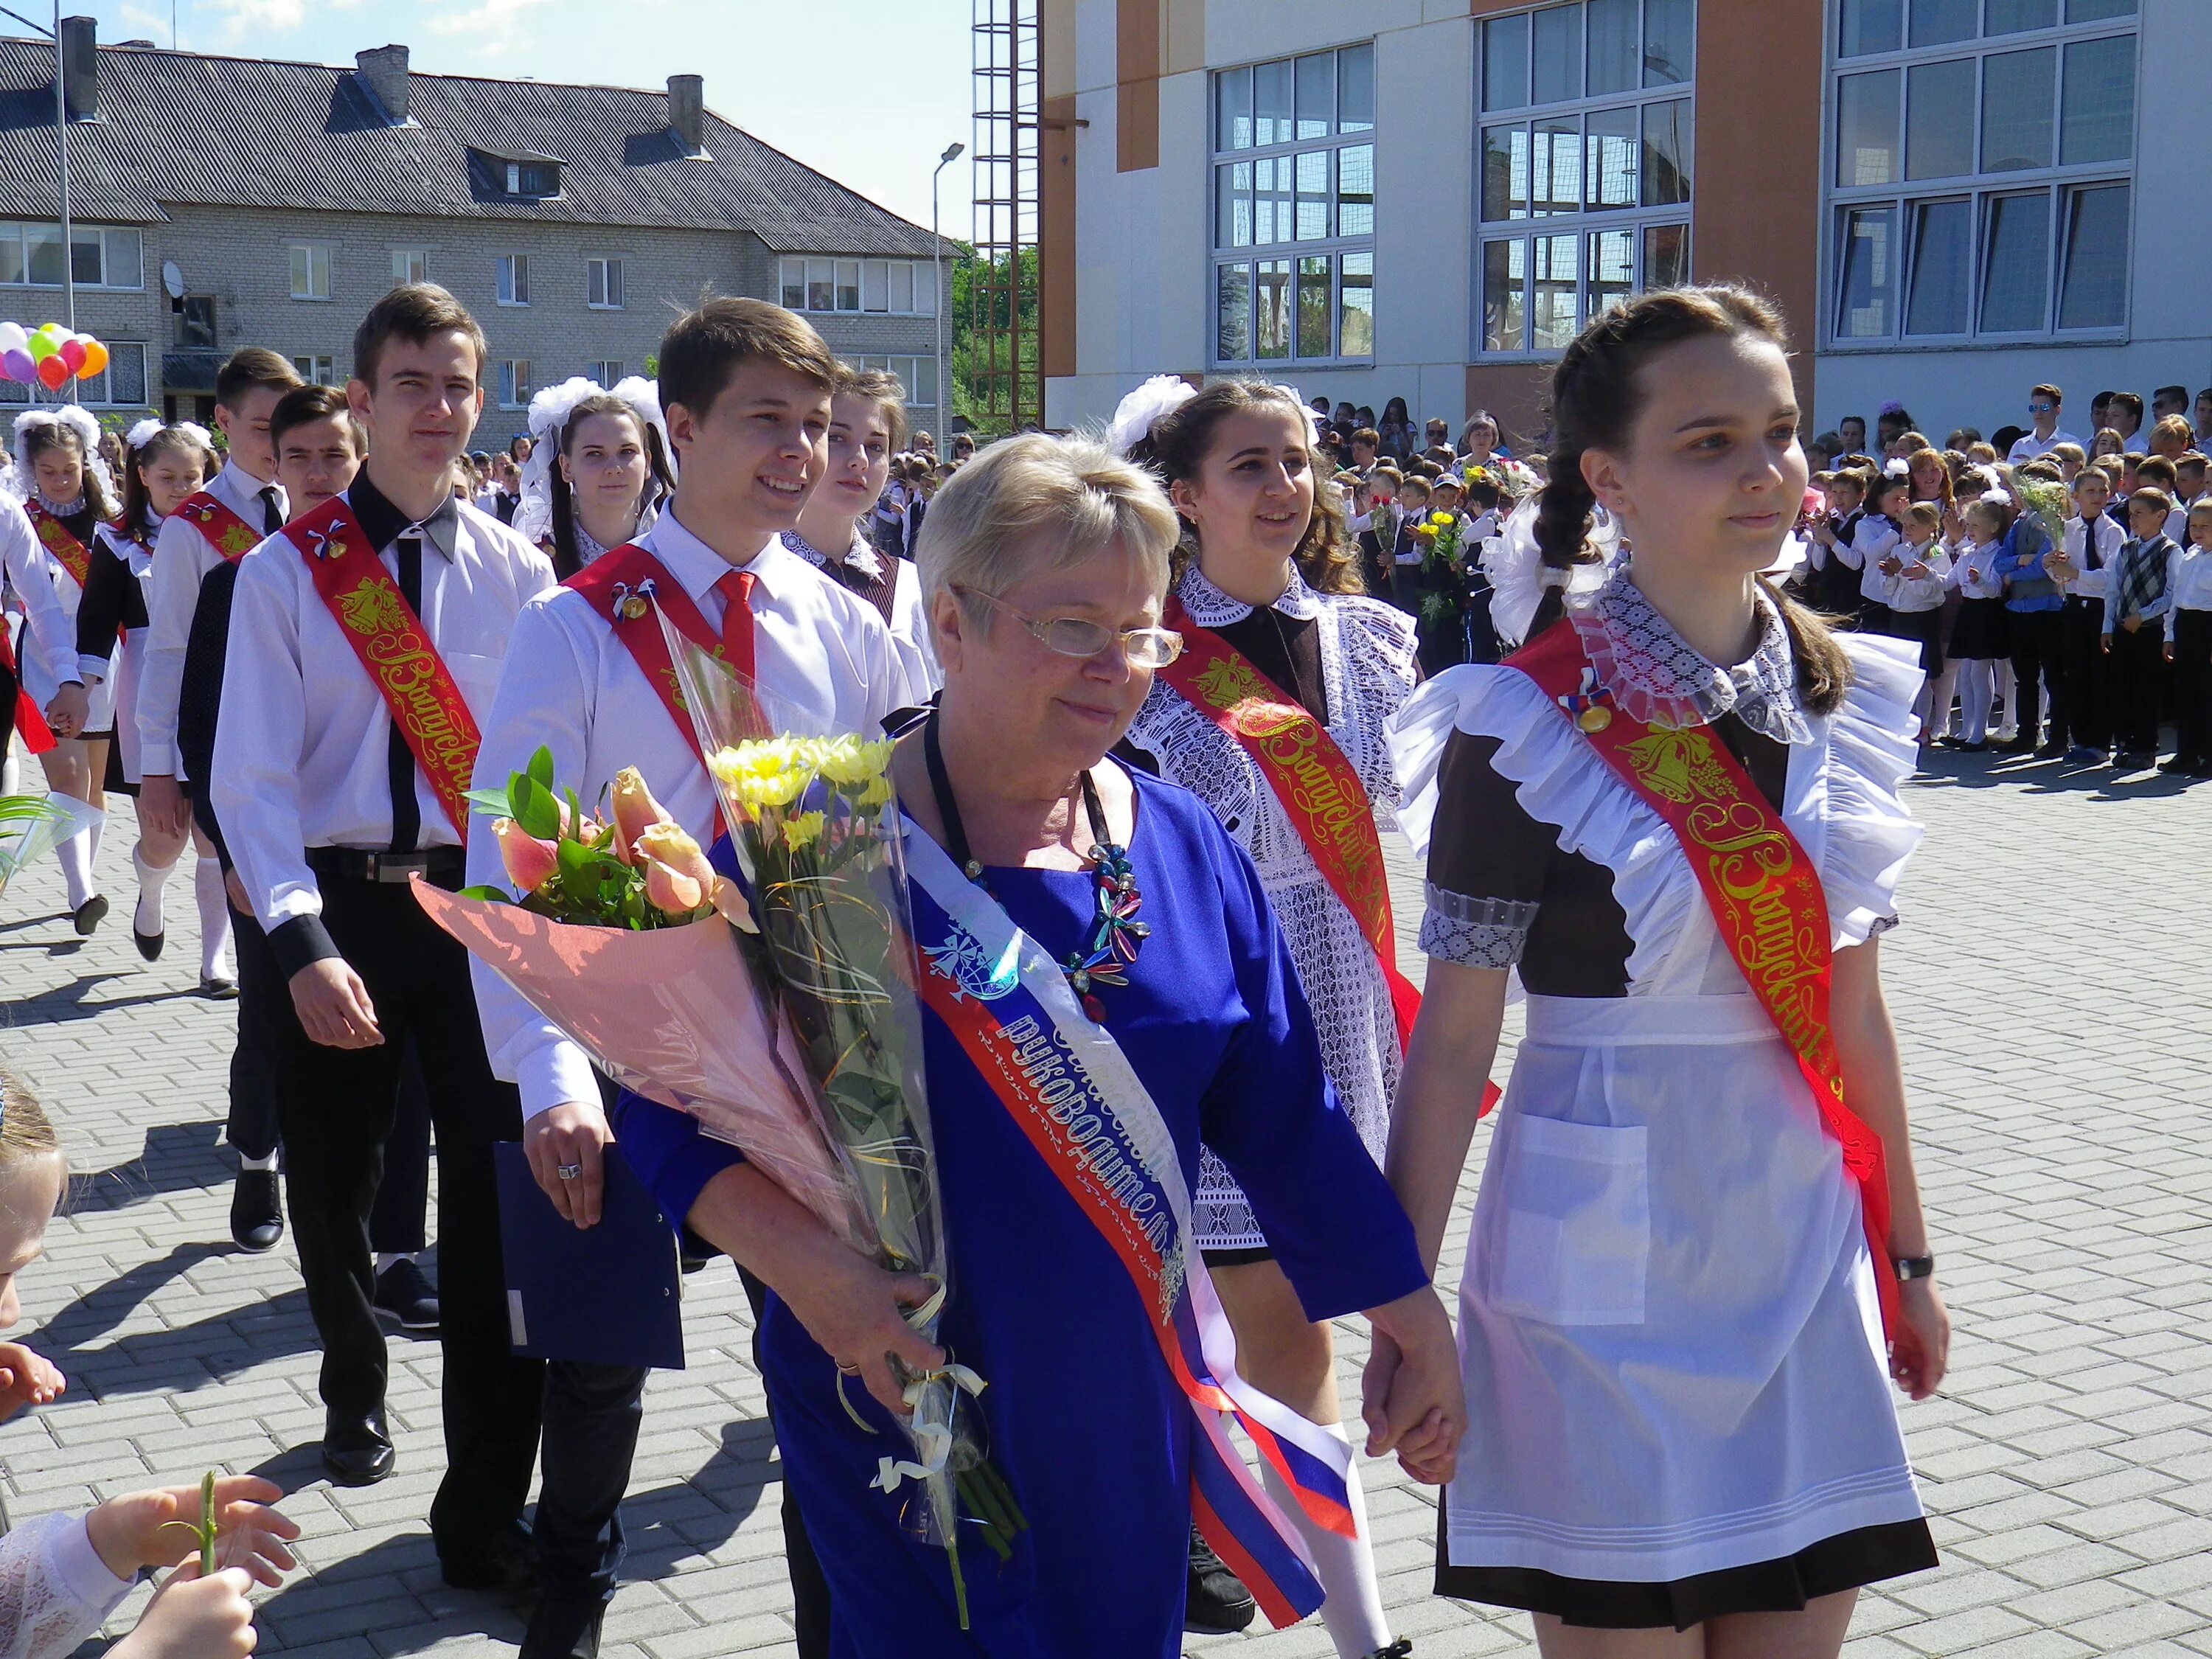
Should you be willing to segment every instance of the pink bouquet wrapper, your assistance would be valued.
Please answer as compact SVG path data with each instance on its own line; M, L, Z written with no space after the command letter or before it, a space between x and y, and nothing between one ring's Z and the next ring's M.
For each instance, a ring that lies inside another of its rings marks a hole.
M788 1023L767 1011L727 922L717 914L684 926L640 931L562 924L514 904L466 898L416 879L415 897L433 921L501 976L550 1021L633 1092L692 1115L704 1133L732 1146L858 1251L873 1248L854 1194L804 1094L808 1073Z

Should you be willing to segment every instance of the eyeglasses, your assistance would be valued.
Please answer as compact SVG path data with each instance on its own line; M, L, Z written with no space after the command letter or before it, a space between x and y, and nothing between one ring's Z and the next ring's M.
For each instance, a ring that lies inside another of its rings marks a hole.
M2028 412L2034 415L2053 412L2057 405L2047 403L2031 403L2028 406Z
M1033 618L998 598L957 585L951 591L962 598L973 599L1006 612L1019 622L1031 635L1057 654L1082 659L1096 656L1117 643L1130 666L1152 671L1171 665L1183 652L1183 637L1176 631L1155 626L1119 630L1087 619L1073 617Z

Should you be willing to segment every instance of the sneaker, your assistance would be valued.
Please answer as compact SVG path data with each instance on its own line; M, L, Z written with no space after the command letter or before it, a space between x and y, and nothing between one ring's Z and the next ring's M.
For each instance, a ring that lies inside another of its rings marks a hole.
M1188 1633L1222 1634L1240 1632L1250 1626L1256 1615L1256 1602L1238 1577L1224 1565L1194 1525L1190 1534L1187 1599L1183 1629Z
M2075 745L2067 750L2064 758L2069 763L2086 765L2102 765L2107 763L2110 751L2088 745Z
M440 1328L441 1313L438 1294L412 1258L403 1258L376 1276L372 1302L377 1311L410 1332L435 1332Z

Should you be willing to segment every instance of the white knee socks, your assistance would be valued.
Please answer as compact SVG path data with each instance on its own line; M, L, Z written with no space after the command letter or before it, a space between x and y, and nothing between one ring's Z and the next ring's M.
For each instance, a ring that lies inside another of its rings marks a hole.
M93 865L96 853L97 825L78 830L57 844L54 855L64 878L69 908L75 912L98 891L93 875Z
M231 975L228 957L231 932L230 912L219 860L211 855L202 855L197 859L194 872L194 890L200 926L202 977L209 979L229 979Z
M1315 1563L1326 1597L1321 1615L1340 1659L1358 1659L1388 1644L1391 1639L1381 1596L1369 1534L1369 1523L1355 1450L1347 1474L1348 1506L1358 1534L1350 1540L1321 1528L1304 1514L1271 1465L1261 1462L1261 1478L1267 1491L1296 1527ZM1350 1438L1340 1426L1329 1426L1325 1430L1350 1446Z
M143 936L158 936L165 931L163 908L164 888L174 866L155 867L144 860L142 846L134 845L131 860L138 881L139 890L133 918L134 932Z

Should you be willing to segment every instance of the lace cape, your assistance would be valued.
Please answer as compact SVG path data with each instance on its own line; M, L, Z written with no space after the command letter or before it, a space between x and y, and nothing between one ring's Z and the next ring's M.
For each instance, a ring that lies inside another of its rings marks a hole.
M1557 829L1558 845L1609 870L1632 947L1627 967L1631 995L1680 981L1668 969L1679 944L1712 937L1705 897L1677 839L1658 814L1625 785L1555 703L1521 672L1505 665L1454 667L1423 686L1395 723L1389 742L1402 788L1399 823L1424 858L1440 802L1437 769L1454 729L1498 740L1494 764L1531 817ZM1821 876L1837 949L1858 944L1896 922L1895 887L1923 833L1897 792L1917 763L1917 723L1911 710L1923 681L1913 643L1866 635L1839 635L1855 674L1843 705L1830 716L1806 714L1807 738L1792 744L1784 817Z
M1389 1107L1400 1066L1394 1014L1379 966L1353 919L1334 895L1263 775L1239 745L1162 680L1157 680L1127 735L1132 743L1157 757L1164 777L1197 794L1253 859L1281 925L1314 1014L1326 1069L1366 1147L1379 1163L1387 1143ZM1315 620L1329 715L1328 729L1387 823L1399 791L1386 740L1389 723L1418 682L1413 619L1390 605L1363 596L1316 594L1296 574L1275 608L1285 616ZM1255 1249L1265 1243L1249 1205L1219 1158L1205 1152L1195 1199L1199 1241L1208 1249ZM1176 590L1195 623L1215 628L1242 620L1251 610L1221 592L1193 566Z
M115 1578L92 1548L82 1516L54 1512L22 1522L0 1537L0 1659L64 1659L98 1629L129 1592L132 1581Z

